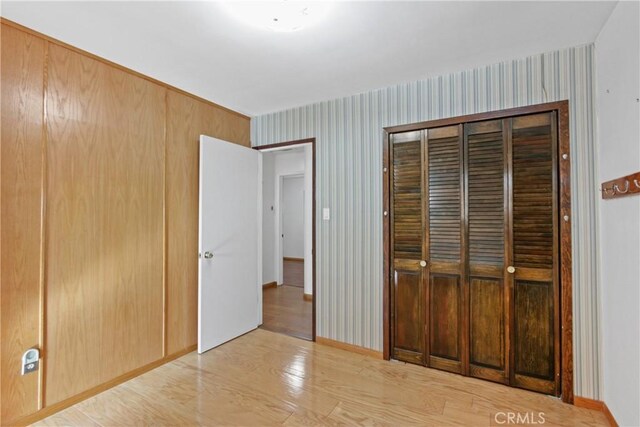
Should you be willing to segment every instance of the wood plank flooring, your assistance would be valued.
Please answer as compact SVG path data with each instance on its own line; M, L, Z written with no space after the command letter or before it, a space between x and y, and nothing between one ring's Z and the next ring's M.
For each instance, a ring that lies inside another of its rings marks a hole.
M608 425L602 413L565 404L555 398L475 379L397 362L388 362L258 329L199 356L195 352L189 354L39 422L37 426L55 426L196 425L259 426L282 425L290 426L311 425L387 425L391 426L422 425L444 426L463 425L484 426L505 424L501 414L512 412L534 419L542 412L546 425L581 426Z
M303 288L286 285L276 287L263 290L263 323L262 328L270 331L282 333L292 336L308 340L312 340L312 302L303 300Z

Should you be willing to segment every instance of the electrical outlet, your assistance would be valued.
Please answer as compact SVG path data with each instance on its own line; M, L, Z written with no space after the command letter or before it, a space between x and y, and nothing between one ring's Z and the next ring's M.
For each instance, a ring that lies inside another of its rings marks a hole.
M22 370L22 375L25 375L29 373L37 371L39 367L39 361L35 361L35 362L27 364L28 365L23 365Z
M37 371L39 367L39 350L35 348L27 350L23 355L22 360L22 375L25 375L29 373Z

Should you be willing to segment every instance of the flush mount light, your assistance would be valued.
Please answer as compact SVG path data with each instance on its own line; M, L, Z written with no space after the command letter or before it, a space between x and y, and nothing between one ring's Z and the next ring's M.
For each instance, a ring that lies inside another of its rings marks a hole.
M249 25L260 28L267 29L277 32L293 32L312 25L323 19L326 15L330 7L330 2L311 1L283 0L285 1L228 1L222 2L222 6L233 16L240 21Z

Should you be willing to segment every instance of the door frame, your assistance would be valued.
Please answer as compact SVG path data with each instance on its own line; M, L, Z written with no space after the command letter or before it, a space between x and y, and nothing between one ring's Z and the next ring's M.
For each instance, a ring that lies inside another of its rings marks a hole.
M316 196L317 192L316 181L316 137L302 139L251 147L259 151L276 149L298 145L311 144L312 158L312 214L312 292L313 296L312 301L312 341L316 342L316 309L317 303L316 270L316 220Z
M390 296L392 283L391 279L390 216L390 186L391 182L389 156L390 135L397 133L422 130L429 128L536 113L557 111L558 147L558 168L555 172L558 176L559 200L558 221L560 225L559 241L560 251L560 326L561 330L560 347L561 397L563 402L572 404L574 400L573 377L573 345L572 274L571 197L570 166L569 100L559 101L454 117L425 121L416 123L383 128L383 219L383 358L389 361L391 354L391 305Z

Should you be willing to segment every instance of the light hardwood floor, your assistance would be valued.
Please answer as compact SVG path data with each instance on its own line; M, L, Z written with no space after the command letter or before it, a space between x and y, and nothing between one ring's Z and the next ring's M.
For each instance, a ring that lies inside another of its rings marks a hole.
M262 330L257 330L199 356L194 352L74 406L36 424L42 426L207 425L261 426L266 425L429 425L438 426L471 425L475 426L502 425L494 419L497 413L544 414L545 425L608 425L602 413L565 404L555 398L444 372L397 362L388 362Z

